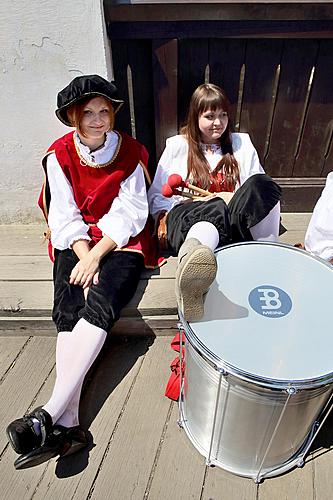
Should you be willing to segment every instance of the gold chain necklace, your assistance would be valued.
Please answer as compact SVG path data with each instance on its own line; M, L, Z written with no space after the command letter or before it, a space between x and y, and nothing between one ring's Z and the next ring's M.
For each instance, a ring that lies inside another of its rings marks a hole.
M73 139L75 148L78 156L80 160L80 165L84 166L88 166L94 168L102 168L106 167L112 163L116 158L119 152L121 145L122 141L122 137L117 131L113 131L118 137L118 141L116 149L114 154L111 159L107 162L102 164L95 163L85 159L82 154L75 138L75 134L73 134Z

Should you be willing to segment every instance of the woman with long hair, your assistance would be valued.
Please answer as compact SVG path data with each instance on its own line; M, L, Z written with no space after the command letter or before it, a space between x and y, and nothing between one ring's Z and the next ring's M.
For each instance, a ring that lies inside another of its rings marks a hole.
M230 105L224 90L214 84L203 84L196 89L191 97L186 124L180 129L180 134L167 139L165 149L159 161L155 177L148 193L150 210L155 219L157 233L161 248L173 250L178 256L178 265L176 273L176 294L178 306L186 320L193 321L200 319L204 312L204 295L215 278L217 269L214 251L217 247L238 242L255 240L276 241L279 233L281 188L269 177L265 174L249 135L245 133L232 133L229 115ZM212 193L210 196L192 201L178 194L166 198L161 192L171 174L179 174L183 180Z

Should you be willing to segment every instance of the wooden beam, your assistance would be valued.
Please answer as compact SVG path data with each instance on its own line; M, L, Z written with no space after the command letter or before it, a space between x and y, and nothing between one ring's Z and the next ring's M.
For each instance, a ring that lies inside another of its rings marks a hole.
M109 0L104 0L104 7L106 22L120 22L167 21L210 20L309 20L328 20L333 18L333 7L332 2L307 2L306 0L302 2L236 2L227 2L209 3L203 2L191 4L183 2L172 3L168 2L149 4L127 4L116 5Z
M326 39L333 38L333 17L331 20L321 21L256 21L250 20L245 22L240 20L236 21L212 21L208 20L202 21L155 21L144 21L108 22L108 35L111 40L120 39L149 39L222 38L322 38Z

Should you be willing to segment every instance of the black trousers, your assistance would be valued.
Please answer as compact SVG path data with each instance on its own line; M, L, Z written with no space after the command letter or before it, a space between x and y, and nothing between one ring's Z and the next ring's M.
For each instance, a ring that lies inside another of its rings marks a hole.
M253 240L249 229L265 218L281 198L281 189L267 174L256 174L247 179L244 183L235 193L228 205L222 199L217 197L205 202L198 201L176 205L167 215L167 236L169 245L176 254L183 243L190 228L197 222L204 221L211 222L217 229L219 233L219 246L245 241Z
M54 284L54 302L52 316L58 331L71 331L81 317L96 326L108 331L119 318L121 310L129 301L135 293L143 266L143 256L138 253L127 251L116 251L108 253L100 262L99 282L97 285L91 284L86 301L82 286L69 284L69 277L73 268L79 260L75 253L69 249L61 251L55 249L55 258L53 274Z

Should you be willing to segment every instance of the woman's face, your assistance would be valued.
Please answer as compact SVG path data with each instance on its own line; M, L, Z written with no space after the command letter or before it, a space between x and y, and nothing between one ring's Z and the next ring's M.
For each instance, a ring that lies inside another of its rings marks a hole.
M80 128L84 134L83 142L90 144L97 143L104 140L106 132L110 130L111 124L110 117L110 113L107 101L102 96L96 96L86 103L82 111L82 116L80 124Z
M217 143L224 132L228 124L228 113L220 109L216 109L215 111L208 109L199 115L198 121L198 125L200 130L202 143L209 144Z

